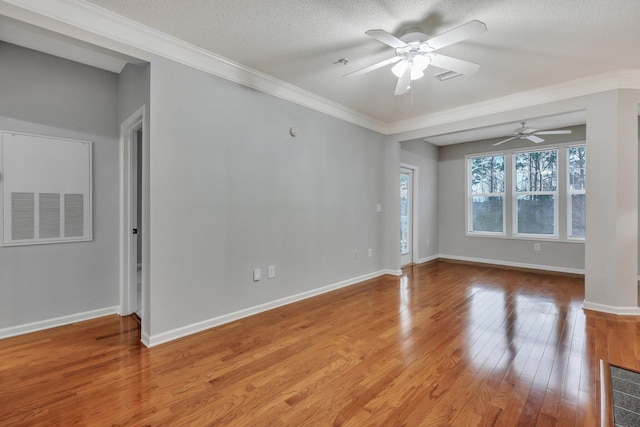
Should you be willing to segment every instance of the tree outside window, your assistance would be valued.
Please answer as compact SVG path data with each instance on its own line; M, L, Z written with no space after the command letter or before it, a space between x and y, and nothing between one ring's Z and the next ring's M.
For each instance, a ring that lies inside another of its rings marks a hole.
M504 200L505 182L504 177L505 159L503 154L480 157L469 158L469 204L470 210L468 232L491 233L504 233Z
M514 161L515 179L514 188L515 234L543 236L556 236L557 192L558 183L557 178L557 149L514 153Z
M586 220L586 146L582 145L568 148L568 228L568 237L574 239L585 239Z

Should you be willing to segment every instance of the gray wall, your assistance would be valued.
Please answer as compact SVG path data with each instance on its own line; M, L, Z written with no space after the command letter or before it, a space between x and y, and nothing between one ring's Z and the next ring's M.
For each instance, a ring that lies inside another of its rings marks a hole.
M121 72L119 76L118 107L118 124L122 123L138 110L142 105L148 105L150 96L150 65L141 65L127 64Z
M0 129L93 141L93 241L84 242L8 247L0 247L0 329L119 305L118 276L118 145L119 129L117 113L118 107L118 75L0 42Z
M418 167L418 192L417 196L419 216L418 221L418 255L416 261L423 260L438 255L439 242L438 221L438 148L429 143L422 140L401 142L400 160L403 163Z
M151 334L155 335L261 304L382 270L383 214L376 213L376 203L383 203L385 182L384 136L271 96L161 58L151 61L150 232ZM252 282L252 269L262 267L263 280ZM266 279L266 267L276 265L277 278ZM298 136L293 138L288 134L291 127L298 128ZM367 248L373 248L374 257L367 257Z
M585 250L584 243L574 243L540 240L541 251L533 251L533 241L529 240L479 237L466 237L465 232L465 200L466 196L465 175L465 155L496 151L498 148L491 144L501 140L500 139L480 141L441 147L439 151L439 205L440 255L451 256L520 264L530 264L561 269L580 270L584 269ZM585 140L585 130L582 126L573 128L572 135L559 135L554 138L554 143ZM517 140L511 142L508 148L531 148L530 144Z
M150 64L142 65L127 64L121 72L119 76L118 111L119 123L122 123L131 116L143 106L149 107L150 90ZM136 144L138 144L137 157L137 173L138 195L142 195L142 162L143 156L142 145L143 141L141 128L136 135ZM140 265L142 261L142 238L137 238L137 261ZM137 217L138 227L140 230L142 223L142 203L138 203L137 208ZM146 118L148 130L148 111Z

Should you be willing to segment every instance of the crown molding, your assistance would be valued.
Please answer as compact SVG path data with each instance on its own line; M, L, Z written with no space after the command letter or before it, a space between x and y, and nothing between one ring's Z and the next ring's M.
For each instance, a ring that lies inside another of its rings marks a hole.
M147 61L152 61L154 56L159 56L226 79L351 123L364 127L385 135L394 135L462 121L615 89L640 89L640 70L625 70L593 76L535 89L391 123L387 123L368 116L335 102L248 67L122 16L82 0L0 0L0 14L52 31Z
M388 132L388 125L340 104L295 86L179 39L87 2L79 0L0 0L0 13L15 19L129 55L135 55L144 60L150 61L153 54L226 79L320 112L384 134Z

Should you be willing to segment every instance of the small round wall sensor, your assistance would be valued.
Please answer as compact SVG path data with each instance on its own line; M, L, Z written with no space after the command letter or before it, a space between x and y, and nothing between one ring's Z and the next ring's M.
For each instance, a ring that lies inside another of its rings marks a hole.
M297 129L295 127L291 127L289 132L292 137L295 137L297 134Z

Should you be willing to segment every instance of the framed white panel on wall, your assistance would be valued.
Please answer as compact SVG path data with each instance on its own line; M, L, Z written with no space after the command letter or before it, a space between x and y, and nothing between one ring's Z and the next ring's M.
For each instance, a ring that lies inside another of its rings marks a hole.
M92 239L92 142L75 140L6 131L2 131L0 158L0 187L2 195L2 246L87 241Z

